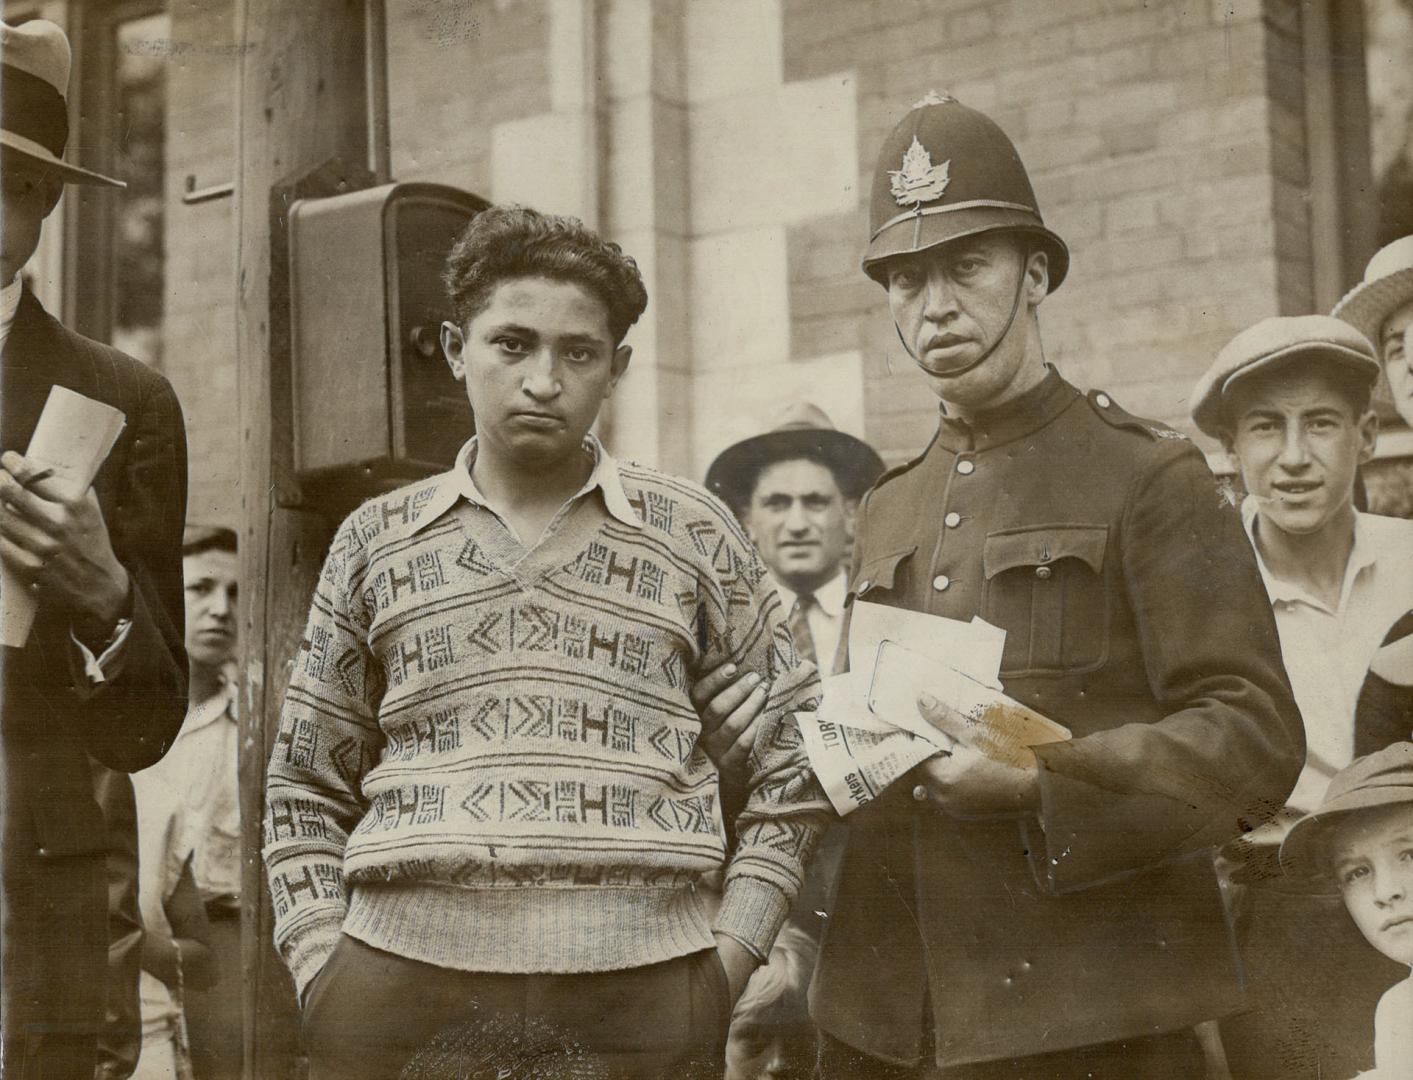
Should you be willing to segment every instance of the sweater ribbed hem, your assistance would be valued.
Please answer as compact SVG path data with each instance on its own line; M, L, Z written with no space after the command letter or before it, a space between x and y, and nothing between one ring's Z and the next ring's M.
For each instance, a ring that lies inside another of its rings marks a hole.
M512 973L566 973L623 970L657 963L715 946L710 921L695 889L602 887L544 888L516 887L473 889L427 883L355 886L343 932L369 945L411 959L458 970Z

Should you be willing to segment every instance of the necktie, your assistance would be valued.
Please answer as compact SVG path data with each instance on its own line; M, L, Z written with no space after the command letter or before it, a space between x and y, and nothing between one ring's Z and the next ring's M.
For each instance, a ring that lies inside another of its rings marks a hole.
M807 616L810 609L818 603L812 593L798 596L788 616L788 625L798 653L803 658L818 666L815 647Z

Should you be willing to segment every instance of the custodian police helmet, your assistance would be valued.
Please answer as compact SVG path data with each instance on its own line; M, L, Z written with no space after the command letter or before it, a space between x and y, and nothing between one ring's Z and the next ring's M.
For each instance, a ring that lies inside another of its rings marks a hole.
M885 261L895 256L919 252L956 239L990 231L1022 232L1032 236L1048 255L1049 290L1058 288L1068 271L1069 253L1064 241L1044 225L1026 170L1012 142L993 120L948 96L932 92L917 102L884 142L875 170L870 203L870 238L862 269L886 287Z

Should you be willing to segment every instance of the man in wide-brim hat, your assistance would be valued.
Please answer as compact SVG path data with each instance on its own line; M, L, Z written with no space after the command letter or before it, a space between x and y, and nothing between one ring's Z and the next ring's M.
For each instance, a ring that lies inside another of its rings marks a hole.
M1392 242L1377 252L1369 262L1363 280L1341 299L1331 313L1360 330L1380 351L1395 407L1405 423L1413 427L1413 236L1406 236Z
M707 486L731 506L770 569L790 617L798 647L827 674L833 661L843 615L846 576L858 501L883 471L883 461L867 443L834 427L828 416L814 404L802 402L789 406L772 429L729 446L712 463L706 477Z
M978 617L1006 632L999 677L1006 694L1072 731L1072 739L1036 746L1026 765L996 762L969 743L968 718L946 701L920 700L919 713L953 739L951 747L850 816L847 851L812 990L812 1013L821 1030L819 1077L980 1078L1204 1075L1204 1054L1193 1027L1241 1006L1241 989L1211 851L1284 801L1303 761L1303 738L1258 571L1236 514L1222 502L1202 453L1173 430L1125 412L1107 393L1078 391L1045 362L1037 310L1070 268L1065 242L1044 223L1023 164L1006 134L991 119L945 95L930 94L911 108L884 142L874 176L864 271L885 289L897 336L942 403L936 435L922 456L885 474L861 503L850 593L857 599L968 622Z
M169 382L140 362L68 330L46 313L20 277L36 248L43 225L69 182L110 186L120 183L65 161L71 48L60 27L37 19L17 26L0 23L0 171L3 175L0 268L0 552L10 587L32 590L38 613L26 642L0 649L0 714L3 718L3 1036L6 1075L44 1080L93 1077L103 1012L109 931L104 851L110 842L95 794L89 758L123 773L145 768L166 753L187 708L181 546L186 490L185 434L180 409ZM60 386L123 412L127 423L90 487L79 492L24 455L50 392ZM135 1011L136 983L120 995Z

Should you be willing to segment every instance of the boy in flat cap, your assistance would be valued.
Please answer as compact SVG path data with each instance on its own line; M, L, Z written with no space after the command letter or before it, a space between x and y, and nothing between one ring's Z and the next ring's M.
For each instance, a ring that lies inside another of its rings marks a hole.
M1300 878L1315 873L1326 890L1336 894L1369 945L1387 957L1402 979L1385 992L1378 1002L1373 1025L1374 1072L1360 1073L1361 1080L1404 1080L1413 1074L1413 964L1413 744L1403 741L1354 762L1334 777L1319 808L1295 823L1280 849L1281 862ZM1351 958L1356 964L1373 959L1366 949Z
M1376 253L1369 262L1363 280L1335 305L1332 314L1356 327L1372 342L1381 354L1396 410L1406 424L1413 426L1413 236L1405 236L1390 243Z
M97 799L91 759L124 773L151 765L169 748L185 713L187 676L183 640L181 541L186 495L185 434L178 401L165 378L134 359L70 331L44 311L20 276L67 184L122 185L65 161L70 46L62 30L52 22L35 20L16 26L0 23L0 175L4 178L0 280L0 561L37 599L38 615L25 645L0 649L0 715L3 719L4 883L3 1017L5 1073L32 1078L93 1076L109 933L104 847L112 847L116 870L128 854L135 863L131 788L125 777L100 781L106 806L120 810L126 826L107 830ZM76 494L24 456L50 391L61 386L121 410L127 423L90 488ZM129 949L124 986L114 989L113 1003L136 1018L136 949Z
M1305 754L1298 713L1281 666L1274 623L1236 513L1221 500L1201 452L1172 430L1124 412L1107 393L1078 391L1044 362L1037 309L1069 269L1066 244L1043 224L1027 174L1009 138L987 117L935 92L916 104L883 144L874 180L866 273L885 289L898 336L942 402L937 432L923 456L885 474L860 506L851 597L969 622L976 615L1006 631L1000 678L1006 694L1072 730L1073 740L1038 746L1028 767L1002 765L960 742L849 818L849 844L812 991L822 1076L1055 1080L1203 1075L1204 1056L1193 1026L1240 1007L1240 981L1213 862L1213 848L1261 822L1289 793ZM965 722L948 702L921 701L921 714L944 731L961 733Z
M1356 469L1373 455L1378 422L1368 403L1380 367L1371 343L1349 324L1327 315L1268 318L1242 332L1223 348L1194 390L1190 411L1197 426L1220 441L1236 463L1247 494L1241 512L1276 618L1283 660L1305 723L1306 763L1282 814L1229 849L1239 865L1238 929L1252 987L1253 1012L1224 1023L1224 1042L1237 1075L1289 1079L1347 1074L1358 1068L1367 1045L1357 1024L1365 1004L1384 989L1377 979L1340 967L1349 950L1338 943L1351 934L1336 906L1289 891L1276 873L1276 849L1293 820L1315 809L1334 774L1354 758L1410 736L1410 731L1359 700L1376 655L1393 625L1413 607L1413 522L1359 512L1354 505ZM1326 941L1311 946L1311 927L1323 927Z

